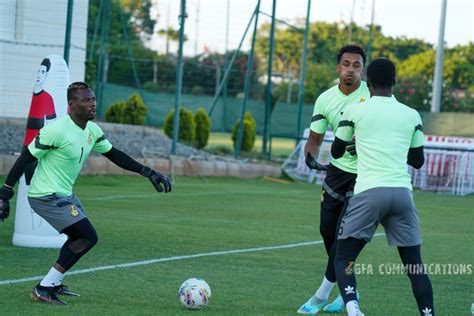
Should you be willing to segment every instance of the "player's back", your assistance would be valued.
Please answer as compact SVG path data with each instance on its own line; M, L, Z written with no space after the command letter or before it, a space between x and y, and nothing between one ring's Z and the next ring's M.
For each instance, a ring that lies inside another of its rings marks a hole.
M416 129L421 127L421 120L419 114L414 110L399 102L393 97L380 97L376 96L361 105L353 119L358 159L358 168L357 191L375 187L407 187L411 189L410 177L407 171L407 157Z

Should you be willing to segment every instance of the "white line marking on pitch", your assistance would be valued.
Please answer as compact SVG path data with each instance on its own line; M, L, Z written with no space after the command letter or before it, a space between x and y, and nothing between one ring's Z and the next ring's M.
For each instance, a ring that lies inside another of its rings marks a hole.
M94 268L82 269L66 273L66 275L74 275L106 270L126 268L151 264L188 259L211 256L245 253L279 249L285 249L306 246L322 244L322 239L317 241L313 241L283 245L252 248L231 250L219 251L189 255L177 256L153 259L141 261L120 264L103 266L96 267ZM45 276L34 276L32 277L9 280L1 280L0 285L13 284L39 280L40 280ZM382 232L374 235L376 237L384 235Z
M178 193L174 193L169 197L180 196L205 196L226 195L248 195L267 194L274 193L274 191L242 191L232 192L200 192ZM157 193L151 193L147 194L125 195L100 196L96 197L87 197L81 198L81 200L102 201L108 200L127 199L133 199L149 197L158 197ZM295 193L301 191L295 191L287 190L284 194L289 194L293 192Z

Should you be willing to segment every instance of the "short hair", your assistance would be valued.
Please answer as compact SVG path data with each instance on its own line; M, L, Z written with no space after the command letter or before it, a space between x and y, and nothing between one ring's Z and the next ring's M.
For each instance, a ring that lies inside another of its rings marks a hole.
M386 58L380 58L374 60L368 65L367 70L367 78L371 85L376 88L390 88L394 86L396 81L396 69L394 63L390 60Z
M83 82L74 82L69 85L67 89L67 98L68 102L74 99L77 91L83 89L90 89L89 85Z
M339 64L344 53L349 53L358 54L361 56L363 60L363 64L367 63L366 62L366 54L364 50L364 49L357 45L346 45L339 49L339 50L337 53L337 63Z
M44 58L41 63L41 65L46 67L46 71L48 72L49 71L51 66L51 62L50 62L49 58Z

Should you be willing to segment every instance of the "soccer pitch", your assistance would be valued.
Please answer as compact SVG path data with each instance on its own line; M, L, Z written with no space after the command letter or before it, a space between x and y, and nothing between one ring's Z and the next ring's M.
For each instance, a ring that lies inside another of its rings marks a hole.
M29 297L30 290L38 281L21 281L21 279L45 275L58 256L58 249L37 249L13 247L11 243L14 221L10 218L0 224L0 315L188 315L196 312L185 310L178 300L178 288L183 281L191 277L201 277L211 285L212 296L209 306L197 313L220 315L292 315L314 293L324 274L326 255L319 232L319 214L320 186L306 184L273 182L263 179L247 180L210 178L208 182L195 178L178 178L170 194L157 194L146 178L129 176L88 176L79 178L75 189L99 235L99 244L71 270L77 274L66 276L64 283L83 296L76 298L65 297L68 306L55 306L33 302ZM416 192L415 199L419 212L423 239L422 255L425 263L444 265L446 273L433 273L431 278L438 315L467 315L474 300L473 251L474 196L458 197ZM408 277L389 268L400 263L396 249L387 245L385 236L379 236L366 246L359 259L358 287L361 294L361 308L366 315L418 315ZM471 273L455 274L454 266L471 265ZM17 280L12 284L5 284L7 280ZM337 294L334 288L331 299Z

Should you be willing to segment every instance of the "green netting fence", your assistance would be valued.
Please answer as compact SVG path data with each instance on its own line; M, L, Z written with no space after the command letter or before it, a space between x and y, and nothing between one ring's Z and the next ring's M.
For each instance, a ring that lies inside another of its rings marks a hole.
M455 136L474 137L474 113L453 113L449 112L433 113L421 112L425 134L448 136ZM297 138L296 129L297 105L279 102L272 113L270 131L271 136ZM146 124L151 126L162 127L166 116L174 107L175 94L148 92L143 90L140 92L149 111ZM220 99L212 115L212 131L230 131L240 115L242 99L230 98ZM115 101L128 99L131 94L139 91L135 88L111 84L106 84L104 90L104 99L98 110L99 118L104 118L107 107ZM208 111L212 101L212 96L204 96L183 94L181 105L195 113L198 108L202 107ZM257 133L262 135L263 127L264 104L263 100L248 100L248 109L257 122ZM314 104L304 104L302 111L301 125L304 129L309 126Z
M147 125L158 127L162 127L166 116L169 112L173 110L175 99L175 94L147 92L142 90L141 95L149 111L146 122ZM274 136L289 137L296 137L296 130L297 108L296 104L278 103L272 113L270 134ZM230 131L240 116L242 100L237 98L221 98L212 114L212 131ZM108 106L118 100L127 100L132 93L138 93L137 89L129 87L111 84L107 84L104 88L103 100L103 104L98 106L98 115L102 120L105 116L105 112ZM182 106L190 110L195 113L198 108L204 108L207 112L211 106L212 100L212 96L205 96L189 95L183 94L181 98L182 102ZM263 130L264 104L263 100L249 100L247 110L250 111L257 124L257 133L261 134ZM313 104L307 104L303 106L301 126L308 127L312 114L313 108Z

